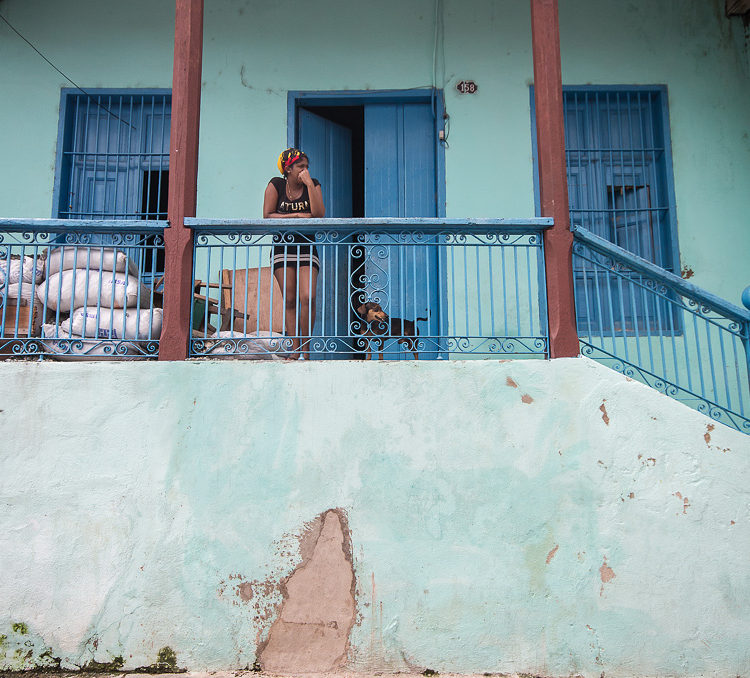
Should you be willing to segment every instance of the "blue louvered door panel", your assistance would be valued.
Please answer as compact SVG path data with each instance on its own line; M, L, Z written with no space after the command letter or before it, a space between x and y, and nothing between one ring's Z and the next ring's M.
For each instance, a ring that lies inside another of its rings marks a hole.
M436 176L436 146L434 117L429 103L396 103L392 104L369 104L365 106L365 217L437 217ZM419 335L438 336L439 300L438 247L415 247L408 244L385 246L370 242L365 264L367 282L365 292L368 298L378 302L391 317L413 320L420 317L429 319L418 323ZM394 340L385 344L385 358L412 358L411 353L402 351Z

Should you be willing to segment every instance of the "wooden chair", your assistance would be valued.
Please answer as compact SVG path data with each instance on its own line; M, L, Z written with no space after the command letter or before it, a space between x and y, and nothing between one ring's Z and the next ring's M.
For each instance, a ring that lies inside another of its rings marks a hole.
M208 296L210 289L220 289L220 283L211 283L195 280L193 291L193 320L192 335L196 338L206 337L216 332L216 327L206 321L205 309L207 304L209 318L213 315L220 316L220 310L219 301ZM162 275L154 281L153 301L155 306L163 308L163 290L164 276ZM206 294L201 293L205 286Z
M271 331L283 334L284 314L284 307L281 290L272 273L271 267L244 269L225 269L221 271L221 303L222 331L231 329L242 334L258 331ZM271 303L273 307L271 314Z

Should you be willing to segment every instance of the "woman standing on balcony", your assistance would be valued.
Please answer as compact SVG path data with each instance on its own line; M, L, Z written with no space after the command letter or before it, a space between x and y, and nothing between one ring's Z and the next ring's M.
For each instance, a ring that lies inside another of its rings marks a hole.
M319 265L318 254L310 236L289 233L283 240L284 244L274 246L272 262L274 275L284 296L286 334L292 336L291 352L288 358L293 360L300 357L300 336L311 337L316 313L316 288ZM277 164L279 172L284 176L271 178L264 195L263 218L321 218L325 216L325 210L320 183L308 174L309 160L306 154L298 149L288 148L280 154ZM309 357L309 339L302 356Z

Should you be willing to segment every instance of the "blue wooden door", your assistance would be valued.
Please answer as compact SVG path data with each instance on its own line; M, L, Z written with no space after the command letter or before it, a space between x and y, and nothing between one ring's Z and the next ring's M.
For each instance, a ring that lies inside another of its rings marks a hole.
M299 122L298 145L309 157L311 175L320 180L327 217L352 217L352 153L351 130L305 109L299 109ZM320 268L317 285L317 312L313 332L314 337L346 337L349 333L349 299L348 260L346 248L328 244L317 244L320 261ZM318 359L325 358L346 358L348 342L342 339L333 339L328 342L328 351L322 350L321 340L313 340L313 357Z
M411 103L369 104L365 106L365 217L438 217L435 121L430 103ZM420 335L438 337L439 302L438 247L415 247L408 244L383 246L371 241L368 246L365 264L367 283L364 290L367 298L378 302L391 317L410 320L428 318L416 324ZM385 343L385 357L392 359L412 359L412 354L401 349L395 341ZM435 358L436 342L427 340L427 345Z

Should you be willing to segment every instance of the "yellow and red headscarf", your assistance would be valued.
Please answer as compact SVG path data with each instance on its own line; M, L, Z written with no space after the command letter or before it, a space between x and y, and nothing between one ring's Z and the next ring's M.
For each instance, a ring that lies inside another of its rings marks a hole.
M301 159L304 158L309 160L306 154L298 149L294 148L288 148L281 153L278 158L277 165L279 172L283 175L285 174L285 170L292 166L296 162Z

